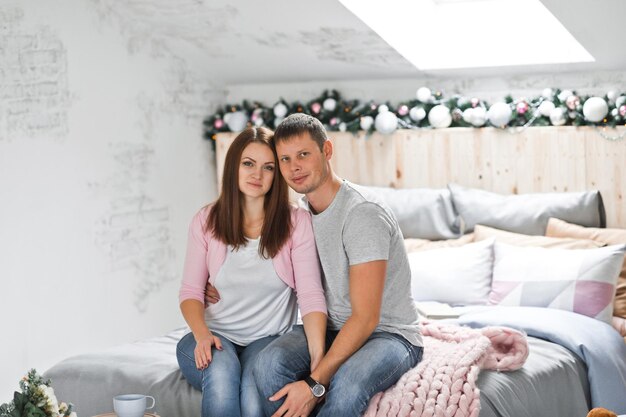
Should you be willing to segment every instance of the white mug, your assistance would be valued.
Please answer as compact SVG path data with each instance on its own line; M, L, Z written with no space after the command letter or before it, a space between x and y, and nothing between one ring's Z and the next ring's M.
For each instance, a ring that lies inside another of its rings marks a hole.
M118 417L143 417L145 413L146 409L152 409L155 405L155 397L138 394L126 394L122 395L114 396L113 402L114 410ZM147 408L147 398L152 399L152 405Z

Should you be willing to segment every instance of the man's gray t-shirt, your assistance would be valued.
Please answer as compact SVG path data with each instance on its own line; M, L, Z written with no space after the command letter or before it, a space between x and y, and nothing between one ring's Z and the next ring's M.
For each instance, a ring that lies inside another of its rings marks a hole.
M399 334L415 346L422 346L422 340L418 325L418 315L411 294L411 274L402 235L395 216L385 203L370 191L344 180L334 199L328 208L318 214L313 214L312 219L314 234L324 274L324 284L329 318L328 325L329 329L340 330L351 314L351 308L349 290L349 266L379 260L387 260L387 265L380 320L375 331L383 331Z

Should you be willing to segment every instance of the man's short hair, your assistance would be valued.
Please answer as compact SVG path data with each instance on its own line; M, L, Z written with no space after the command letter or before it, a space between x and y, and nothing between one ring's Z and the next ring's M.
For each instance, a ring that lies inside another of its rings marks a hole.
M316 118L306 114L300 113L294 113L284 119L276 128L273 139L275 143L288 140L294 137L299 136L306 132L318 145L321 151L323 149L323 145L328 139L326 131L322 123Z

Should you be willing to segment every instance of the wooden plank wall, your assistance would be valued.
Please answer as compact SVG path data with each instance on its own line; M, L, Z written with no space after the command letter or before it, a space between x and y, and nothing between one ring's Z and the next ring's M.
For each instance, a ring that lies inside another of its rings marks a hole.
M338 175L358 184L410 188L419 187L442 188L451 182L505 194L574 191L597 189L601 191L607 213L607 227L626 228L626 138L612 142L600 136L600 131L592 127L532 127L516 134L489 128L457 128L433 130L399 130L388 136L376 134L366 137L364 133L359 134L330 132L335 151L332 161L333 167ZM216 147L218 178L220 184L224 156L235 133L218 134ZM626 133L626 127L606 130L605 135L616 136Z

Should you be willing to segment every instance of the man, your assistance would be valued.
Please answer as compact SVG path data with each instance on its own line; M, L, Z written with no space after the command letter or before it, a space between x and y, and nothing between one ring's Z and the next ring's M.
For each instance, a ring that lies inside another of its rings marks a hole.
M395 217L385 204L365 190L337 177L330 166L333 147L322 124L315 118L302 114L295 114L286 118L276 129L274 138L281 172L290 186L297 192L305 194L305 202L312 214L314 234L323 270L328 312L327 353L314 369L310 369L310 358L303 329L299 327L280 337L260 353L254 371L259 393L267 399L265 413L274 416L309 416L319 402L318 417L362 416L372 395L391 386L407 371L422 359L422 341L418 326L418 318L411 295L409 266L402 235Z

